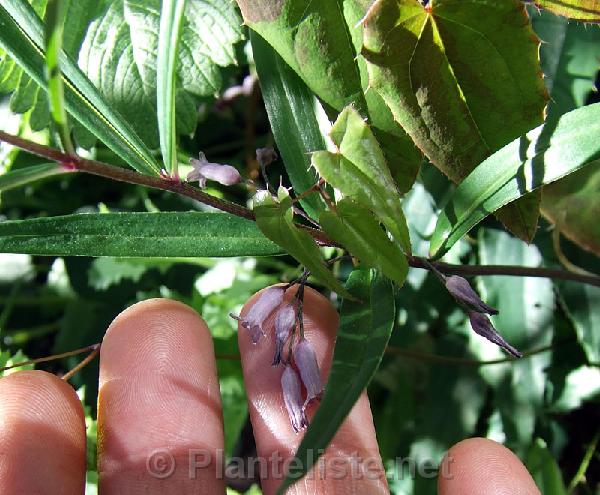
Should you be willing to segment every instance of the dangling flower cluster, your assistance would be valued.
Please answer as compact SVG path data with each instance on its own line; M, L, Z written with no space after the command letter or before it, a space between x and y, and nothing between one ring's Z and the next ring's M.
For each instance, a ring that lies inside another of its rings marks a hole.
M284 403L293 428L297 432L308 426L305 410L310 402L321 397L324 389L314 347L304 336L302 320L303 285L302 284L292 303L283 302L283 298L286 288L278 287L272 287L264 290L245 316L229 315L240 322L241 327L248 330L252 343L256 345L264 334L263 325L270 315L275 314L274 328L275 344L275 351L271 366L282 365L284 369L281 378L281 384ZM302 399L301 382L306 390L306 399ZM284 356L287 342L288 348L287 356ZM297 321L299 325L299 331L295 330Z
M486 314L493 315L497 315L499 311L483 302L465 278L455 275L446 277L433 265L427 262L428 267L433 270L436 275L443 283L448 291L464 310L467 314L472 328L477 334L497 345L513 356L518 358L522 357L522 353L509 344L497 331Z

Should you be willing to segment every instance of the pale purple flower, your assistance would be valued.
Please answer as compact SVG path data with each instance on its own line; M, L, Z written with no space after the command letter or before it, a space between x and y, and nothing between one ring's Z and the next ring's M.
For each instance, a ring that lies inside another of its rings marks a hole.
M523 354L506 342L493 326L490 320L485 314L474 311L470 311L468 314L471 326L474 331L488 340L504 349L508 353L518 358L522 357Z
M296 310L292 304L285 304L277 313L275 323L276 350L272 364L274 366L278 365L281 361L281 357L285 343L287 340L296 322Z
M453 297L470 311L474 311L480 313L487 313L493 315L498 314L498 310L484 303L465 278L454 275L445 279L445 285L447 289Z
M300 381L297 374L290 365L286 365L281 377L281 381L284 403L288 413L290 421L295 431L297 432L309 425L304 412L301 390Z
M270 287L263 291L244 317L240 317L232 314L229 315L240 322L241 326L249 331L253 344L256 344L264 333L262 326L264 322L268 317L283 301L284 289L280 287Z
M194 169L187 176L187 182L198 181L201 188L205 187L206 180L211 180L227 186L238 183L243 179L235 167L228 165L208 162L203 152L199 152L199 159L190 158L190 163Z
M307 339L303 338L295 346L293 353L295 363L300 373L302 380L307 392L307 397L302 409L304 409L310 401L321 396L323 390L323 386L317 361L316 354L312 345Z

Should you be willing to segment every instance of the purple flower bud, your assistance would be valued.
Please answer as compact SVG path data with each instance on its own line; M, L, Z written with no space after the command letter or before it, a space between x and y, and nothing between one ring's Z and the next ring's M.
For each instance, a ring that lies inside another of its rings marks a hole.
M187 182L198 181L201 188L205 187L206 179L211 180L227 186L238 183L242 180L241 176L235 167L228 165L208 162L203 152L199 152L199 159L190 158L190 163L194 169L187 175Z
M454 275L446 278L445 283L446 288L455 299L470 311L474 311L480 313L487 313L493 315L498 314L498 310L484 303L465 278Z
M503 337L499 334L492 324L488 317L484 314L475 311L471 311L468 313L471 326L476 333L502 348L507 352L515 357L519 358L522 357L522 353L520 352L505 341Z
M266 167L274 161L278 159L278 155L272 147L267 147L265 148L260 148L256 149L256 159L258 163L262 166Z
M241 325L249 331L253 344L256 344L264 333L262 326L264 322L268 317L283 301L284 289L280 287L270 287L263 291L245 316L241 317L231 314L231 317L239 321Z
M292 304L287 304L278 311L276 316L275 325L276 349L272 365L275 366L281 362L281 356L285 342L286 342L296 322L296 310Z
M283 393L284 403L288 413L290 421L295 431L297 432L309 425L304 412L301 392L300 381L296 372L290 366L286 366L281 377L281 384Z
M301 376L304 385L307 391L307 397L303 409L307 406L310 401L321 396L323 390L323 386L317 361L315 352L311 343L303 337L297 344L294 349L294 359Z

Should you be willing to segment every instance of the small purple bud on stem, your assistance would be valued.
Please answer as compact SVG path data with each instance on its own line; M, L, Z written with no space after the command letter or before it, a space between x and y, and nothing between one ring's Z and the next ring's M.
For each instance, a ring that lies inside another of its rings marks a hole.
M260 148L256 149L256 159L259 164L264 167L268 166L274 161L278 159L278 155L272 147L266 147L264 148Z
M211 180L227 186L239 183L242 179L240 174L234 166L208 162L203 152L199 152L199 159L190 158L190 163L194 169L187 175L187 182L198 181L201 188L205 186L207 180Z
M250 332L252 343L256 344L264 333L262 326L264 322L268 317L283 301L284 289L280 287L270 287L263 291L245 316L241 317L231 314L229 315L240 322L240 324Z
M286 365L281 378L281 383L285 407L286 407L290 421L295 431L298 432L309 425L304 412L301 391L300 381L297 374L291 366Z
M311 343L304 338L302 338L295 347L293 353L295 362L298 369L307 392L307 397L302 409L304 410L310 401L321 396L323 391L323 385L314 349Z
M456 300L470 311L474 311L480 313L487 313L491 315L495 315L498 314L498 310L484 303L465 278L454 275L446 278L445 281L445 286L450 293Z
M285 304L277 313L275 323L275 327L276 349L272 364L274 366L278 365L281 361L281 357L285 343L287 340L296 322L296 310L292 304Z
M506 342L493 326L488 317L484 314L474 311L470 311L468 314L472 328L478 335L482 336L491 342L499 346L513 356L519 358L523 356L523 354Z

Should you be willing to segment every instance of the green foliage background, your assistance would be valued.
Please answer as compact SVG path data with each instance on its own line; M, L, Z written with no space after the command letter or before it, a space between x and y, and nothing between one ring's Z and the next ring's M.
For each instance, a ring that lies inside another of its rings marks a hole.
M368 390L392 493L435 493L435 479L399 461L409 458L418 466L436 465L450 445L469 436L485 436L503 442L523 459L544 494L563 494L600 427L600 289L569 282L498 276L476 278L476 285L485 301L501 310L493 322L510 344L531 355L518 362L488 363L505 356L495 347L473 334L463 313L430 272L411 269L403 286L394 292L393 328L387 350ZM300 272L292 256L233 257L224 259L187 257L194 248L190 212L207 212L207 206L185 197L79 174L66 174L3 191L0 197L1 221L97 212L180 212L178 223L189 235L192 243L171 257L159 257L162 248L154 234L139 240L133 258L36 256L0 240L6 254L0 254L0 364L67 351L100 341L110 321L127 306L150 297L168 297L185 302L202 314L214 336L225 421L227 455L231 455L248 418L234 322L226 315L237 311L250 295L273 282L293 280ZM309 127L322 118L323 108L302 104L315 101L310 90L318 92L332 117L358 93L357 107L372 115L373 132L388 159L400 156L413 166L408 170L390 170L401 192L408 191L402 202L414 254L427 257L437 218L456 187L427 161L416 174L421 158L382 102L389 94L361 96L366 86L366 61L338 54L343 62L352 65L351 75L337 88L306 87L297 76L321 70L321 66L300 67L291 48L285 62L271 52L275 66L296 78L291 90L306 114L285 113L279 126L266 114L277 95L277 80L268 85L268 64L256 66L251 53L262 41L251 38L234 3L215 0L187 2L181 40L184 47L177 68L176 117L181 162L203 150L211 160L234 165L248 178L259 181L254 149L289 140L282 158L267 169L272 184L295 185L297 193L309 186L302 172L311 162L300 150L326 150L320 129ZM63 46L114 109L130 124L156 157L159 144L156 120L156 56L160 1L70 0ZM600 51L600 27L579 24L533 9L529 10L535 32L542 40L541 63L551 101L546 122L555 122L562 114L598 99L597 88ZM599 251L597 217L600 165L592 165L544 189L541 210L571 240L562 240L563 252L574 264L600 274L600 258L579 246ZM509 234L498 220L490 217L453 246L443 260L463 264L506 264L560 267L549 222L543 218L530 245ZM0 48L0 121L3 130L52 144L46 95ZM95 427L98 363L92 363L72 380L86 405L89 443L89 494L96 493ZM73 131L78 145L99 159L121 165L124 161L76 122ZM41 164L45 161L0 143L0 175ZM242 221L238 225L247 234L225 254L255 249L261 255L279 251ZM596 451L576 494L600 494L600 459ZM263 87L264 102L258 87L231 100L222 98L225 90L258 71ZM211 187L208 193L245 205L253 192L240 185L229 188ZM65 372L81 359L76 357L39 366L53 372ZM265 38L273 31L287 41L286 26L254 26ZM344 283L353 269L350 262L337 263L335 275ZM313 197L302 204L310 214L322 212L324 205ZM405 266L385 269L393 280L404 280ZM509 91L498 78L491 90L498 100ZM503 140L502 144L542 121L535 115L529 125ZM489 153L457 165L471 169ZM45 1L31 0L36 12L43 17ZM334 247L320 250L325 259L340 253ZM342 209L343 221L352 222L351 209ZM332 218L330 232L345 233ZM0 236L10 234L7 224L0 224ZM340 150L350 164L353 150ZM357 17L351 9L344 13L347 19ZM285 126L296 131L282 136Z

